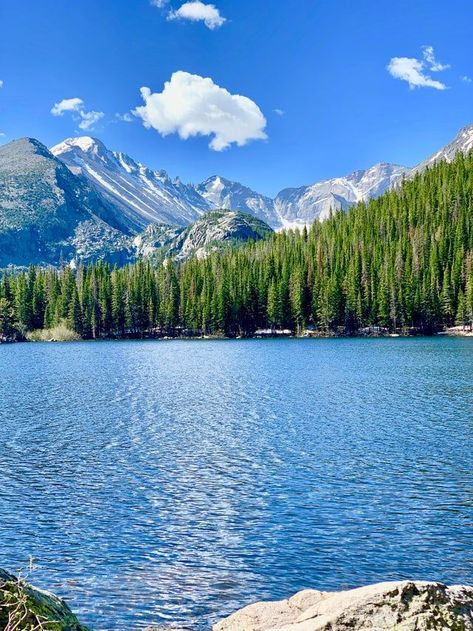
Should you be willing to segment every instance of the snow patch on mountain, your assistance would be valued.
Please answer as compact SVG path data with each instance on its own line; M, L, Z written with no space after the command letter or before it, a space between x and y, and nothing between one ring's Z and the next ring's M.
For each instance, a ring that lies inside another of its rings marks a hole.
M172 181L165 171L153 171L123 153L109 151L101 141L87 136L68 139L52 148L51 152L60 159L76 174L80 174L114 205L122 216L124 223L130 232L138 232L151 223L165 223L185 226L194 221L212 207L196 191L192 185L184 185L178 180Z
M307 186L285 189L278 194L275 200L275 207L281 221L285 227L309 225L314 221L327 219L332 211L340 210L347 210L349 207L381 195L408 174L409 169L396 165L381 163L365 170L358 170L345 177L341 177L330 179Z
M413 168L413 172L420 172L440 161L445 160L448 162L452 161L457 153L467 153L473 149L473 125L468 125L461 129L453 141L448 144L440 150L422 162L417 167Z
M223 208L236 211L247 212L274 227L279 227L279 223L273 199L258 193L238 182L231 181L220 176L212 176L196 187L197 192L214 208Z

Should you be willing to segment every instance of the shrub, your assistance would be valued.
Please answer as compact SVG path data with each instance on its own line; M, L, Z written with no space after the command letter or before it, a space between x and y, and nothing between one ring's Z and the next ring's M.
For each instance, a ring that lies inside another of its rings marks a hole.
M26 335L27 340L32 341L52 341L56 342L77 341L81 339L79 334L67 327L66 323L62 323L50 329L40 329L27 332Z

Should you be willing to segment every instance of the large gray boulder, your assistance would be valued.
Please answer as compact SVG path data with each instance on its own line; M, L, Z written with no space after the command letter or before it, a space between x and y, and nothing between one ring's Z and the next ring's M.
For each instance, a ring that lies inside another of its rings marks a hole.
M261 602L246 607L214 625L213 631L354 631L360 630L381 631L416 631L431 630L473 631L473 587L457 586L449 587L441 583L413 581L382 583L342 592L322 592L314 590L305 590L286 600L271 602Z
M0 569L0 631L87 631L86 627L81 625L66 603L61 599L50 593L36 588L5 571Z

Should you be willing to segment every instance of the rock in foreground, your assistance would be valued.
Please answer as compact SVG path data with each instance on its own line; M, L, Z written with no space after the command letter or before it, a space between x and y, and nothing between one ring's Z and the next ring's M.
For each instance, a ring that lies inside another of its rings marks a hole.
M272 602L261 602L248 606L216 624L212 631L355 631L359 630L384 631L408 631L439 630L468 631L473 630L473 587L457 586L449 587L440 583L413 581L387 582L342 592L322 592L314 590L304 590L287 600Z
M0 569L0 631L87 631L86 627L82 626L64 601L50 593L38 589Z

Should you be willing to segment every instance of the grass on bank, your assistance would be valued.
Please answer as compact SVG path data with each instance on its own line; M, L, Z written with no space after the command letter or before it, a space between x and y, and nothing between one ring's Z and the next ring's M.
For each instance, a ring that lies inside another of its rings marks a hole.
M77 341L81 339L81 336L69 328L63 323L49 329L41 329L30 331L26 333L26 339L29 341L52 341L56 342Z

